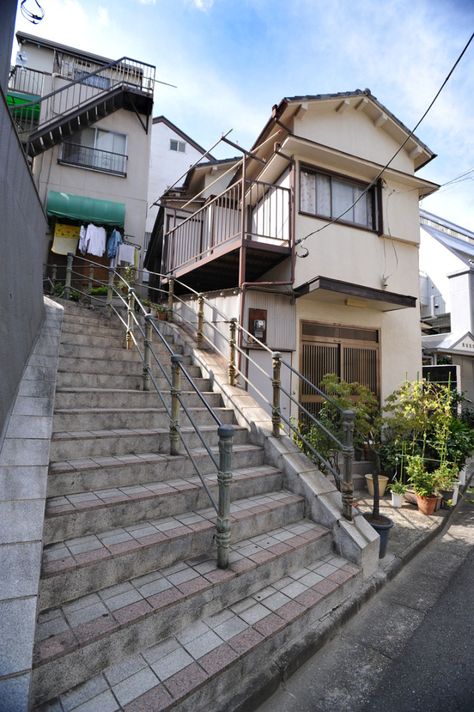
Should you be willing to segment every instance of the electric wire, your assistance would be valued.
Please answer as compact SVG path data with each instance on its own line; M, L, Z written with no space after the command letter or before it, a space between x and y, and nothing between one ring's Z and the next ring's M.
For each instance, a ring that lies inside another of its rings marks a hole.
M472 33L469 39L436 93L426 110L413 128L408 134L403 142L389 160L350 206L343 212L335 218L313 231L295 241L295 245L299 245L305 240L314 235L322 231L331 225L336 223L354 207L362 198L376 183L407 143L413 136L415 132L427 115L433 106L458 65L468 48L474 38L474 33Z

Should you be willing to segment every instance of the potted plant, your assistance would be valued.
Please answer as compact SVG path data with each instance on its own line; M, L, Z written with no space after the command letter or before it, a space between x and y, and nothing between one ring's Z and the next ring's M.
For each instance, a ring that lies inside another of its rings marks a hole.
M418 509L425 515L432 515L435 511L437 500L437 479L434 473L426 472L424 457L420 455L411 455L407 457L407 468L408 480L415 492Z
M442 499L441 506L444 508L448 508L448 502L452 503L454 496L454 488L456 480L457 468L451 464L443 461L433 473L437 480L437 487Z
M163 304L151 303L151 307L154 312L156 317L160 320L166 321L167 319L168 310L167 306Z
M395 478L390 484L389 486L391 494L391 503L392 507L397 508L401 508L404 500L404 496L408 488L408 486L399 480Z
M379 548L379 558L385 558L387 548L390 530L393 526L393 522L389 517L380 514L379 508L380 506L379 481L379 476L377 472L374 472L373 477L373 490L374 490L372 511L363 515L379 535L380 539Z

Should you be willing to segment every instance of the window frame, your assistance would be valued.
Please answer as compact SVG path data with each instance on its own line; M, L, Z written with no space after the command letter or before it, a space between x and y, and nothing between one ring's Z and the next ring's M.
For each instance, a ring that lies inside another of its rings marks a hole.
M170 143L169 150L174 152L181 153L186 153L186 143L185 141L181 141L178 139L170 138ZM176 148L173 148L172 145L173 143L176 144ZM182 146L182 150L181 151L180 146Z
M338 217L339 211L335 212L333 208L333 181L344 183L363 190L367 189L370 183L342 174L301 162L299 164L299 177L298 190L299 188L298 210L299 214L309 217L315 218L329 222ZM303 171L316 176L324 176L330 180L330 216L322 214L317 212L317 202L315 213L302 209L302 175ZM340 224L369 232L374 232L378 234L382 233L380 204L380 180L378 183L370 188L368 192L372 197L371 213L372 225L360 223L349 219L345 216L336 221Z

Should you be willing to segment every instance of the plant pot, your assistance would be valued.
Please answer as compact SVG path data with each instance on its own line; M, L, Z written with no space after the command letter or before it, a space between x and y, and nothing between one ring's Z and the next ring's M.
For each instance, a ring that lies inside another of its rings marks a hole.
M161 311L156 311L156 317L159 319L157 320L166 321L167 319L167 312L165 311L163 311L159 310Z
M417 501L416 496L413 490L409 489L404 495L404 498L407 503L416 505Z
M379 486L379 496L381 497L383 496L389 480L388 476L380 475L378 476ZM373 478L373 474L366 474L365 477L369 493L370 496L374 497Z
M404 495L399 493L391 492L391 506L394 508L401 508L404 500Z
M423 497L417 494L416 497L417 505L420 512L428 516L432 515L435 510L438 498L436 495L431 496L427 497Z
M372 513L365 513L363 516L379 535L380 539L379 548L379 560L385 557L387 548L390 530L393 526L393 521L389 518L383 515L381 515L374 521Z
M452 505L454 492L454 488L450 490L440 490L441 500L441 507L444 509L449 509L451 504L447 504L450 500Z

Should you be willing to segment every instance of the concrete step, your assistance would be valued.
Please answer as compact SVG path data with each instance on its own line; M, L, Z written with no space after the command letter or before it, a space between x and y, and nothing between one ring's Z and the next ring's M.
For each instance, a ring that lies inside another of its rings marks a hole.
M144 452L164 453L169 452L169 429L144 429L132 431L125 429L94 431L74 431L54 433L51 440L50 457L51 461L65 460L103 456L111 457ZM194 429L183 426L180 431L184 441L190 449L202 446L202 441ZM218 441L217 426L201 426L200 431L208 446L216 446ZM234 430L233 444L241 444L248 442L248 432L245 428L235 425Z
M147 512L147 517L130 525L121 520L118 527L70 538L46 546L43 553L43 562L40 606L43 610L94 591L106 585L111 585L154 570L159 562L161 567L171 565L181 558L212 552L212 543L215 532L215 513L200 481L195 478L178 483L172 481L163 495L165 515L157 519ZM252 471L236 471L231 494L237 499L232 514L232 539L234 543L249 536L264 533L263 528L281 521L284 514L287 524L301 517L301 509L293 495L280 491L282 474L266 465ZM216 500L217 496L216 479L207 478L206 483ZM178 489L189 485L189 490ZM178 507L183 511L173 513Z
M138 482L142 484L165 481L177 477L186 477L195 474L194 464L188 457L159 454L149 452L119 457L100 457L54 462L50 463L48 482L48 496L51 497L116 487L131 486ZM246 443L233 445L233 470L258 466L263 464L264 455L262 447ZM192 450L193 459L203 475L215 472L215 466L204 447ZM215 460L218 461L218 448L214 447L212 450Z
M327 613L340 598L336 595L357 573L356 569L330 553L330 539L325 529L307 521L300 521L232 545L231 567L225 571L217 570L214 559L206 555L131 580L126 584L102 589L98 592L42 614L39 619L34 672L34 699L36 704L51 698L123 661L129 656L137 656L151 646L160 646L171 636L188 641L197 640L204 620L207 627L201 633L207 636L194 650L198 660L212 649L254 637L248 649L264 639L265 631L273 633L292 621L300 619L325 598L326 604L318 611ZM256 628L258 622L262 631L259 635L249 636ZM277 616L278 626L268 626ZM212 706L195 709L216 709Z
M154 408L99 409L56 409L53 420L53 433L75 430L76 431L114 429L168 428L170 419L169 411L164 408ZM211 425L215 421L208 409L203 406L186 409L181 408L179 421L182 426L191 425L191 421L197 425ZM227 408L219 407L212 410L215 416L223 424L230 424L234 422L234 410Z
M138 373L141 374L143 369L141 360L136 358L130 360L126 359L114 360L110 358L79 358L60 356L58 367L58 372L64 372L96 374L122 375ZM190 365L190 357L183 356L183 363L188 374L192 377L199 377L201 374L199 366ZM167 373L170 372L170 363L167 354L161 362ZM156 364L152 363L152 372L161 375L161 372Z
M86 316L82 316L79 314L73 314L65 312L62 323L62 332L88 333L94 329L99 330L105 334L110 335L119 335L124 333L125 327L117 320L110 320L104 317Z
M208 506L209 502L197 482L191 483L186 480L174 480L168 483L156 483L82 493L54 498L47 500L43 534L43 540L45 544L57 543L69 539L76 538L122 526L131 526L147 520L192 511L200 507ZM303 506L302 499L288 493L284 498L274 496L276 503L273 509L278 510L282 501L284 506L279 514L280 517L285 515L284 509L289 503L298 509ZM231 504L231 512L237 512L242 507L247 508L260 507L262 494L243 500L237 500ZM271 468L267 473L269 477L279 479L281 475ZM215 491L217 486L210 474L205 481L210 480ZM245 491L245 483L239 488ZM304 515L301 509L299 516ZM262 524L265 518L262 514ZM212 517L213 512L209 510Z
M57 376L57 387L61 389L64 388L94 388L111 389L142 390L143 384L143 379L141 369L138 369L134 375L89 373L74 373L59 370ZM210 379L206 378L194 377L193 382L198 390L211 391L211 384ZM169 383L162 377L155 378L159 387L165 390L169 390Z
M86 358L114 360L141 361L141 357L138 351L135 347L128 349L120 342L111 341L111 343L106 345L97 345L69 343L61 343L59 353L61 357ZM170 351L161 343L153 343L152 346L155 353L165 356L169 359L170 355ZM183 363L190 363L189 357L183 357ZM181 351L173 348L173 353L177 353L181 354ZM143 351L141 344L140 349Z
M119 389L66 388L57 388L55 398L55 409L82 408L147 408L162 404L156 391L142 391ZM198 394L191 390L187 391L183 390L181 396L187 407L195 407L201 405L202 401ZM210 391L200 393L205 401L212 407L218 407L223 404L220 394ZM166 393L166 403L170 403L170 394Z
M119 334L115 329L111 335L107 335L107 331L100 329L91 333L88 329L85 333L79 333L68 324L66 330L63 329L61 335L61 343L67 345L93 346L105 348L109 346L116 348L121 347L123 336L123 330ZM172 337L165 337L167 342L173 345L173 351L176 353L182 353L182 346L175 344L174 346ZM162 346L160 337L154 336L152 340L153 346Z

